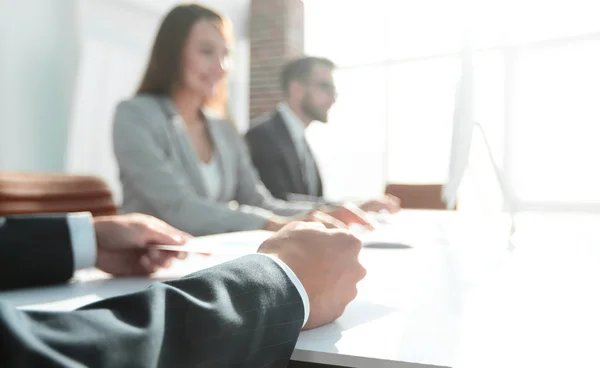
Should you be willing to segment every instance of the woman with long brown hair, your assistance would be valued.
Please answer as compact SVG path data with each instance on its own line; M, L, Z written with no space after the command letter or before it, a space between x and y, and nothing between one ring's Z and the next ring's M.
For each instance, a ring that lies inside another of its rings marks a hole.
M118 105L114 119L113 142L123 188L123 211L128 212L140 212L153 215L193 235L257 229L277 230L293 220L293 216L332 224L340 222L325 214L312 211L314 204L286 202L274 199L263 185L255 172L241 138L231 124L223 120L210 118L206 112L209 108L224 113L226 95L225 84L231 39L229 23L218 13L197 4L177 6L166 15L158 31L147 68L136 96ZM359 216L337 209L330 213L344 222L363 221ZM234 200L238 205L229 205Z

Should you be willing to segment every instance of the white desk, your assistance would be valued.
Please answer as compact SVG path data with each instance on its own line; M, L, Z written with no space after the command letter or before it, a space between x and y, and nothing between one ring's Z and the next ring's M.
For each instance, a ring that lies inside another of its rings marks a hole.
M359 294L339 320L327 326L302 333L292 357L295 361L357 367L397 367L446 366L487 367L512 355L503 349L507 342L522 342L519 326L514 326L516 320L524 327L528 314L539 311L534 307L527 309L520 319L512 319L508 312L516 310L522 300L539 307L535 294L526 294L517 287L529 285L527 279L535 278L538 288L549 291L547 280L555 287L557 278L545 279L539 272L559 273L554 270L568 266L575 269L566 285L587 285L588 296L594 295L589 283L600 278L587 279L589 268L577 269L579 257L564 263L564 248L560 249L561 257L544 258L548 266L536 269L538 258L521 257L556 248L547 245L518 248L509 258L506 249L506 224L498 217L476 217L450 212L406 211L391 221L404 239L413 238L414 249L364 249L360 257L368 271L367 277L359 285ZM0 294L0 298L10 300L16 305L39 309L71 309L95 300L138 290L147 286L152 281L147 279L105 279L97 271L87 271L78 274L75 282L69 285ZM232 256L206 258L195 256L162 273L160 277L174 277L224 261ZM587 260L587 265L598 264L598 254L583 246L576 253ZM512 321L514 329L506 329L500 342L494 329L510 326ZM561 305L557 320L577 305ZM571 289L569 296L575 301L579 288ZM595 322L589 316L591 309L584 309L586 321ZM532 327L529 337L543 332ZM511 280L516 284L511 287L503 285ZM514 363L494 366L523 366ZM544 344L547 357L548 350L552 345ZM543 306L549 311L555 305ZM592 300L588 305L599 306ZM500 327L496 321L505 321ZM541 365L530 364L525 366L532 367ZM482 342L491 342L483 347Z
M600 239L600 216L587 214L525 213L517 216L516 248L505 268L488 281L485 286L471 296L465 306L458 347L456 353L455 366L460 368L543 367L600 367Z

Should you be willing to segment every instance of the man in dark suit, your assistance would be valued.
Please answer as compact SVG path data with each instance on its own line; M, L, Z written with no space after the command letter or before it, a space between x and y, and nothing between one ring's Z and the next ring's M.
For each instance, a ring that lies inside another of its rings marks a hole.
M289 63L284 67L281 77L281 84L286 100L279 104L276 111L269 115L260 117L251 122L251 127L245 136L254 165L257 169L262 181L274 197L287 200L303 200L323 203L323 182L312 152L305 138L305 129L314 121L327 122L329 110L335 102L337 94L332 75L335 65L329 59L313 57L303 57ZM391 196L385 196L381 199L370 200L359 205L363 211L384 211L395 212L399 210L399 200Z
M345 307L356 295L356 284L366 273L358 261L361 242L343 230L326 230L323 225L296 223L286 227L262 245L258 254L251 255L168 282L157 283L143 291L97 302L68 313L20 311L0 303L0 367L286 367L300 331L330 323L341 315ZM155 252L147 247L152 244L183 244L188 236L160 221L144 215L117 216L92 219L86 214L72 215L35 216L0 218L0 277L2 289L67 281L75 268L94 265L113 274L138 274L151 273L161 266L166 266L177 253Z

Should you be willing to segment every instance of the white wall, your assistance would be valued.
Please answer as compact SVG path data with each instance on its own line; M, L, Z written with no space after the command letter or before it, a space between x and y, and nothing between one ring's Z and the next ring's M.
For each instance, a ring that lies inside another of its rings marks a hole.
M179 0L38 0L24 1L0 0L0 170L37 171L63 171L89 173L104 177L114 189L118 186L109 138L112 110L115 101L130 96L137 85L160 19ZM232 115L242 130L247 126L249 50L247 39L246 23L250 0L211 0L202 2L228 15L232 20L237 38L235 51L235 69L231 75Z
M58 171L62 169L69 124L73 89L75 81L74 72L77 66L78 56L76 0L34 0L22 1L0 0L0 170L11 170Z

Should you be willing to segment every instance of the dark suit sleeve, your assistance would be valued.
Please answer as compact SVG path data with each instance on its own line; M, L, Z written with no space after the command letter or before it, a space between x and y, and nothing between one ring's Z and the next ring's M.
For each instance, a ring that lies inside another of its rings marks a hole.
M175 281L154 284L144 291L101 301L69 313L25 312L0 306L0 367L109 367L113 368L158 367L285 367L294 349L304 318L304 307L298 291L282 269L270 258L259 255L251 255L195 273Z
M271 192L272 196L278 199L287 200L288 192L288 188L284 174L284 168L279 163L282 158L279 154L269 149L271 143L267 140L263 138L263 133L256 130L251 130L246 135L246 140L250 153L252 161L259 174L261 180L267 189Z
M46 285L64 282L71 278L73 274L73 255L66 215L40 215L38 216L19 216L0 218L0 290L25 287Z

